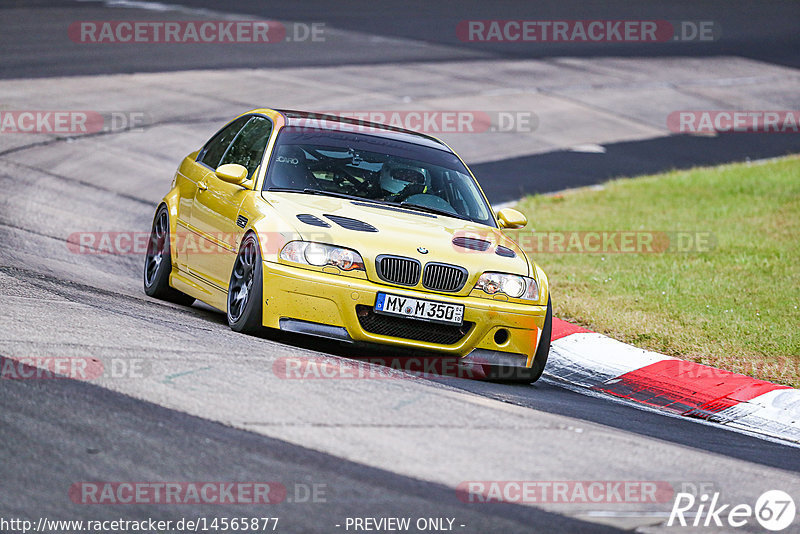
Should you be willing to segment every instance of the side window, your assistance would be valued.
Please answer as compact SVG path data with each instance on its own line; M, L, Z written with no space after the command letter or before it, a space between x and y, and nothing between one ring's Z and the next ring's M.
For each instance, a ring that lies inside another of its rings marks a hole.
M208 141L203 149L198 156L197 161L203 163L213 169L218 167L222 158L229 146L236 136L242 127L251 117L248 116L237 119L217 133L212 139Z
M253 178L254 172L260 164L272 129L272 124L270 120L264 117L254 116L249 121L241 130L238 135L220 161L219 165L234 163L242 165L248 170L248 178Z

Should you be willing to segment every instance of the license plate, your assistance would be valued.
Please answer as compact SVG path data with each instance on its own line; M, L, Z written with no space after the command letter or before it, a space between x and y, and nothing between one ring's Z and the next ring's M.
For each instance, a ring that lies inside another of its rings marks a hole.
M464 305L459 305L412 298L382 293L378 293L374 308L375 312L385 314L441 323L461 325L463 321Z

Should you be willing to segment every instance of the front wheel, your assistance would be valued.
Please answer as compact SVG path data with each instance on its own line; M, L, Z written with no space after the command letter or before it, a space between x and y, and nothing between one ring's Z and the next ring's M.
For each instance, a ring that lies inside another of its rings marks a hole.
M255 334L261 329L262 325L263 266L258 241L255 235L250 233L243 239L233 267L228 288L227 309L227 317L229 326L235 331L250 334Z
M548 301L546 315L540 339L531 367L527 368L500 368L496 370L495 376L490 375L490 379L495 379L501 381L515 383L534 383L540 378L544 370L549 355L552 333L552 306L549 296Z
M178 291L169 285L169 278L172 270L171 259L169 225L169 214L166 206L162 205L158 209L154 218L145 258L143 277L144 291L148 296L187 306L194 302L195 298Z

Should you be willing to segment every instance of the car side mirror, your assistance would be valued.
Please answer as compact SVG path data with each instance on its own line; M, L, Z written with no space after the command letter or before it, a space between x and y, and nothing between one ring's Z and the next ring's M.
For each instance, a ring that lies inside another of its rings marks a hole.
M528 221L525 215L515 209L509 208L503 208L496 213L499 220L501 228L522 228L527 225Z
M218 167L215 172L216 176L223 181L237 185L242 185L246 180L247 182L248 173L247 169L243 166L239 164L225 164Z

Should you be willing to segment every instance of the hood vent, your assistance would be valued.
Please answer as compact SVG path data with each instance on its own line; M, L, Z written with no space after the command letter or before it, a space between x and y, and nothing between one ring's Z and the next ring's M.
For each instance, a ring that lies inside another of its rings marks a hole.
M455 246L471 250L480 251L486 251L491 246L491 242L484 240L480 239L461 236L456 236L458 237L453 238L452 242Z
M332 225L315 216L310 214L299 214L295 216L302 222L309 225L328 228Z
M369 224L359 220L336 215L325 214L325 217L342 227L350 230L366 232L378 232L378 229Z
M512 258L516 257L516 253L511 249L506 247L501 246L497 246L495 253L500 256L505 257Z

